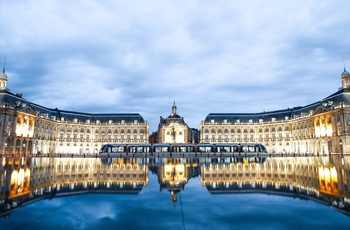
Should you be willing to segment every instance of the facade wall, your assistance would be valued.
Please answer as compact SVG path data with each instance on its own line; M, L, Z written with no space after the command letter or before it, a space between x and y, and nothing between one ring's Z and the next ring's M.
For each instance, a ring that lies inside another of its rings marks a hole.
M186 143L190 143L191 141L192 134L190 129L186 123L185 124L184 118L179 116L177 113L177 107L174 102L171 113L165 120L161 115L160 120L160 122L158 126L158 130L156 136L158 137L156 138L158 143L167 143L171 144L174 143L182 144Z
M240 142L263 143L270 153L303 154L318 154L341 153L350 153L349 142L350 119L349 115L350 111L349 107L336 107L331 110L315 114L310 114L292 119L274 120L266 122L262 121L252 121L244 123L240 122L231 123L227 122L216 123L215 121L207 122L202 121L200 128L200 143Z
M159 129L159 137L158 142L161 143L189 143L189 129L187 125L183 124L171 123L173 124L171 124L167 126L163 126L160 128Z
M64 121L54 119L50 119L42 116L37 116L18 111L14 108L7 108L6 110L2 108L0 111L0 127L2 131L2 135L0 135L1 147L1 151L7 154L35 154L39 153L48 154L96 154L104 143L148 143L148 123L139 123L135 122L129 123L97 122L93 122Z

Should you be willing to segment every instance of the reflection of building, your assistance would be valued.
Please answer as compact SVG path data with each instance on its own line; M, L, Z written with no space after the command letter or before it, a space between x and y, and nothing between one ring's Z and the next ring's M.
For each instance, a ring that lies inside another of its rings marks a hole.
M125 159L121 158L47 158L33 158L33 168L31 188L34 190L38 188L49 187L56 187L58 192L63 189L70 190L71 192L85 190L91 190L95 189L113 192L130 193L139 193L143 187L147 185L148 181L148 169L146 165L144 165L143 159L133 158L129 158ZM38 170L39 167L43 168L43 165L45 165L44 169L47 168L47 170ZM45 176L48 180L42 180Z
M183 191L186 184L191 177L199 176L196 172L195 168L197 168L197 163L191 161L191 159L181 158L164 158L161 166L154 168L158 176L158 181L160 185L160 190L165 189L171 193L173 203L175 204L177 200L177 195L182 189Z
M27 161L23 158L0 158L2 162L1 161L0 171L1 181L7 181L7 184L0 183L1 187L0 192L1 200L5 199L4 195L8 199L14 199L26 195L30 193L30 187L31 171L30 166Z
M0 214L15 208L23 203L29 202L33 200L45 198L51 198L56 195L66 195L97 192L118 194L116 193L138 194L148 183L148 169L144 158L58 158L49 157L21 158L0 158Z
M350 215L350 158L335 157L333 158L308 158L268 158L265 162L257 161L257 158L235 158L227 158L221 163L213 162L213 163L200 166L201 183L213 194L224 193L247 193L251 192L268 193L313 199L319 202L337 206L342 211Z
M7 87L7 76L4 70L0 77L0 152L4 152L9 154L46 153L75 154L92 154L97 153L101 146L105 143L148 143L148 123L138 114L93 114L59 110L59 109L50 109L30 102L23 98L21 94L13 94Z
M0 215L6 211L19 207L22 202L28 197L30 196L31 170L30 160L23 158L0 158Z
M350 152L350 137L349 133L350 121L350 75L345 69L341 75L342 87L335 93L318 102L301 107L297 107L276 111L256 113L211 113L201 122L200 129L200 142L209 142L213 143L226 142L259 142L265 145L270 153L309 153L321 154Z
M20 205L44 198L51 198L55 196L97 192L110 193L125 193L138 194L149 182L148 171L156 173L161 191L165 189L170 192L172 200L175 204L179 192L183 190L191 178L199 177L200 182L211 194L226 193L264 193L311 199L324 204L329 205L350 216L350 157L333 156L329 157L295 157L268 158L254 156L256 157L217 157L195 158L97 158L93 157L87 158L65 158L43 157L24 158L0 157L0 214L9 212ZM196 188L193 192L199 192Z
M160 118L160 122L158 128L158 143L188 143L191 141L190 138L190 130L188 126L184 121L183 117L180 117L177 113L177 107L174 101L171 114L165 119L161 117Z

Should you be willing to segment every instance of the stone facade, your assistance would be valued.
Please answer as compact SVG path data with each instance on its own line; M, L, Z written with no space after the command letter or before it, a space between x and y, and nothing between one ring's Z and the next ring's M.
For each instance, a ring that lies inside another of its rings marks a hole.
M171 143L169 144L175 143L179 144L186 143L190 143L191 141L191 131L187 124L185 123L184 119L177 114L177 107L174 102L173 106L172 107L172 113L165 119L161 117L160 118L160 122L158 127L158 131L157 136L158 134L157 142L160 143Z
M200 124L200 143L242 142L263 143L270 153L303 154L330 154L339 153L341 154L350 152L350 140L349 136L350 128L350 89L349 85L350 75L345 69L341 76L342 86L338 91L318 102L301 107L296 107L289 109L268 112L256 113L211 113Z
M47 154L96 154L104 143L148 143L149 124L138 114L93 114L51 109L32 103L23 98L21 94L13 94L7 88L7 77L4 70L0 77L0 151L6 154L36 154L40 153Z

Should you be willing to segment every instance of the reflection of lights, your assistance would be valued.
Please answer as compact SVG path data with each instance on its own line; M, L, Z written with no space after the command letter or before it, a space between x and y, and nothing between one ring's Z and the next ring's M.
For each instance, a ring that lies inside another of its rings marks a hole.
M336 167L332 167L330 171L331 171L331 176L333 180L333 181L337 181L337 172L335 168Z
M338 187L337 189L338 183L337 172L335 167L327 168L323 167L319 167L318 170L319 180L320 184L320 191L333 194L337 194L338 192Z
M289 184L289 190L292 191L294 190L294 185L293 184Z
M280 184L276 182L275 183L275 188L276 190L280 189Z
M321 180L321 178L324 179L324 172L323 168L320 167L318 171L319 171L319 176Z

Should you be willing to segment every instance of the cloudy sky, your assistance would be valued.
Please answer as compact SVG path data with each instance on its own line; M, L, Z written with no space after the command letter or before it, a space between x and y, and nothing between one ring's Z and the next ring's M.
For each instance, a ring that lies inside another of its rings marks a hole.
M95 1L85 0L66 1L62 0L31 0L25 1L1 0L0 5L0 62L4 62L6 55L6 73L9 79L8 86L13 93L23 93L24 98L46 107L93 113L140 113L150 124L150 130L155 132L160 116L167 117L175 100L179 113L191 127L198 128L201 121L211 112L257 112L278 110L315 102L335 92L341 86L340 75L345 65L350 70L350 2L346 0L298 0L290 1L268 0L214 0L188 0L184 1L166 0Z

